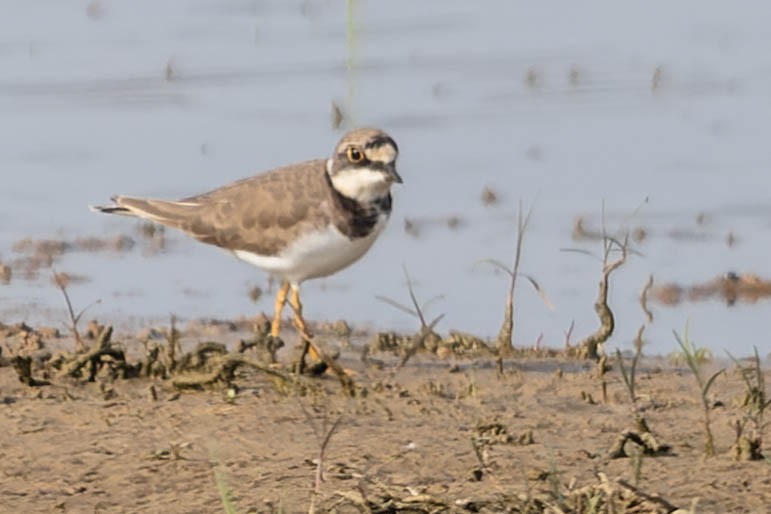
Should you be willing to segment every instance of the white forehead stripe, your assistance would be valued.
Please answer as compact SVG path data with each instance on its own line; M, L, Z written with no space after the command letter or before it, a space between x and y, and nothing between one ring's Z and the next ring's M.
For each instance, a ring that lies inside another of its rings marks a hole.
M397 151L392 145L387 143L373 148L365 148L364 152L368 160L387 163L394 162L397 156Z

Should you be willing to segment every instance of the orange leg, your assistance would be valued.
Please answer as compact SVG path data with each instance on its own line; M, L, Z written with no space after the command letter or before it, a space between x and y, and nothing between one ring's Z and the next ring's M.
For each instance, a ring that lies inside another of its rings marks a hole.
M271 325L271 334L274 338L279 336L281 320L281 315L283 308L287 301L290 286L289 282L283 282L276 295L274 318Z
M292 286L292 294L289 300L290 305L294 312L294 323L304 342L303 352L301 358L301 368L304 361L305 354L309 353L313 359L319 360L319 356L311 342L313 337L308 330L305 322L302 316L302 304L300 298L298 287Z

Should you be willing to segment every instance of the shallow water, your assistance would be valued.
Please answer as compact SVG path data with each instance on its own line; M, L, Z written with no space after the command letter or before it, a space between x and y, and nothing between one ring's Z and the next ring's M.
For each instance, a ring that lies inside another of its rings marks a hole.
M466 2L355 2L355 36L349 41L344 2L209 1L119 3L6 2L0 26L0 210L0 261L13 259L12 243L19 239L132 233L133 221L94 215L85 208L116 193L165 197L186 196L288 162L328 155L339 135L330 126L330 101L344 105L350 122L385 127L400 144L400 171L406 183L395 192L395 214L384 236L361 262L334 277L305 284L304 299L309 318L342 318L383 328L412 329L415 320L374 298L376 294L407 302L402 265L407 265L420 298L442 295L427 314L447 313L439 329L457 328L492 337L500 325L507 283L504 275L474 264L483 259L512 260L518 200L534 205L521 268L539 281L556 308L550 312L523 281L517 296L517 344L561 345L572 320L574 342L598 325L592 309L601 263L563 248L580 248L600 254L600 243L571 241L572 219L583 214L598 228L604 203L606 226L646 227L651 234L614 277L610 299L619 324L610 346L628 349L637 326L645 320L636 297L650 273L662 282L702 283L730 270L767 274L771 217L771 146L766 142L771 109L771 34L767 29L768 4L755 1L752 12L726 4L649 2L635 7L604 1L581 6L568 2L520 3L501 0L478 4ZM268 286L264 274L213 249L174 235L169 253L145 259L139 249L125 254L68 254L56 268L91 278L70 288L76 306L103 299L89 314L109 320L159 320L174 312L184 318L236 316L273 308L268 294L254 306L246 296L252 285ZM647 330L649 352L667 353L675 348L672 329L681 330L688 319L696 344L747 355L754 344L767 354L766 302L732 307L715 301L671 307L653 306L656 322ZM16 280L0 289L3 320L64 318L60 293L46 280ZM403 231L404 219L428 220L417 239ZM499 203L485 207L479 197L487 185L500 195ZM670 237L673 229L706 234L699 240ZM460 225L452 230L440 220L457 215ZM738 243L729 248L724 239L732 230ZM708 222L696 225L701 212Z

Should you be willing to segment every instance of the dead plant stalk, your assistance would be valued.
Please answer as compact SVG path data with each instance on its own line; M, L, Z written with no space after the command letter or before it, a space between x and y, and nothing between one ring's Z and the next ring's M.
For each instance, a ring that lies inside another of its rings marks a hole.
M325 411L321 427L318 426L309 412L301 405L302 410L308 422L311 426L319 444L319 452L317 457L314 484L314 488L311 494L311 499L308 511L309 514L315 514L317 511L317 501L321 494L321 490L324 479L323 472L325 455L330 442L335 432L342 421L342 415L338 416L332 425L328 427L329 418Z
M405 265L403 269L410 299L413 306L413 308L404 305L390 298L378 295L375 298L389 305L418 319L421 326L419 332L414 335L410 341L407 349L396 368L397 371L404 367L408 361L418 350L424 346L425 339L434 332L434 328L444 317L443 313L434 318L431 322L427 322L424 313L428 305L436 300L444 298L440 295L432 297L421 306L414 291L413 282Z
M616 355L621 373L626 387L629 394L635 424L638 430L642 432L650 432L645 419L641 415L637 400L636 387L636 372L639 361L642 354L643 336L645 325L641 325L638 329L635 338L635 351L629 366L627 367L623 358L620 350L616 349Z
M85 349L85 345L79 333L78 324L84 313L94 305L100 303L102 300L97 300L88 305L77 313L75 313L67 290L67 287L69 280L66 274L58 273L52 269L54 283L59 288L63 295L65 300L70 320L70 328L76 343L77 351L81 351Z
M603 240L604 249L603 262L603 270L599 286L598 295L594 305L595 311L600 321L600 327L594 332L578 343L579 353L582 358L598 360L599 356L598 348L604 344L613 333L615 326L614 316L608 304L608 297L610 277L611 273L625 263L628 255L628 236L624 239L623 244L614 238L604 235ZM615 246L621 251L621 256L613 262L607 262Z
M513 351L514 317L514 295L521 259L522 249L524 241L524 237L531 213L530 208L523 218L522 202L520 200L519 204L517 234L515 251L513 264L511 269L507 270L510 276L510 281L506 299L504 318L497 340L497 349L500 357L510 356Z
M517 235L513 263L510 268L499 261L491 259L486 259L479 262L492 265L510 276L509 287L507 293L504 315L504 319L498 334L496 348L498 356L499 371L502 367L502 357L512 356L513 350L515 307L515 300L514 296L518 277L522 277L530 283L549 309L553 309L551 302L537 281L532 276L519 272L525 235L533 208L529 208L526 214L523 213L523 206L520 200L518 215Z

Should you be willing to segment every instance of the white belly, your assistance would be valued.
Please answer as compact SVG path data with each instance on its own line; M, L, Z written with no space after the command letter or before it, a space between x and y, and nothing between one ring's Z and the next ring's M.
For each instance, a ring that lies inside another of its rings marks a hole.
M371 233L364 237L351 240L332 225L323 231L307 234L288 246L283 252L275 256L264 256L241 250L234 251L235 255L242 260L283 278L294 285L298 285L305 280L330 275L350 265L365 254L385 227L388 217L381 215Z

